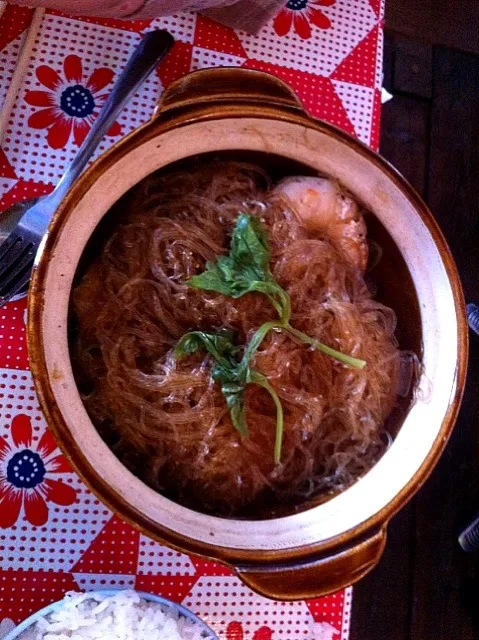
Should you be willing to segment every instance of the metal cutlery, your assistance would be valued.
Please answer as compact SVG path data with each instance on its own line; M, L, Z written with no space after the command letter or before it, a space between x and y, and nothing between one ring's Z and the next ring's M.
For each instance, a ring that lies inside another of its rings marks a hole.
M174 39L167 31L157 30L146 34L130 58L125 68L117 80L108 98L73 161L54 189L49 195L15 204L0 215L0 220L4 219L9 235L0 246L0 307L15 295L23 290L28 283L37 250L55 211L67 192L86 166L101 140L127 102L168 52L174 43Z

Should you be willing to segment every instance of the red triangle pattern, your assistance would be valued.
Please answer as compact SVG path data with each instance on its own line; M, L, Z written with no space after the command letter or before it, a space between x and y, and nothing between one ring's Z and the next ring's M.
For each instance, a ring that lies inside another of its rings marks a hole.
M379 25L376 25L373 29L338 66L330 77L332 79L371 87L375 86L376 69L375 64L378 41L378 33Z
M8 4L0 20L0 51L6 47L11 42L17 38L29 25L33 14L33 10L28 8L14 6Z
M0 341L0 368L4 368L24 370L29 370L29 363L26 339L26 331L24 317L27 301L26 296L18 300L7 303L2 309L2 318L0 327L2 330L2 336L7 337Z
M222 25L211 19L198 15L196 22L196 26L194 40L196 46L208 49L212 49L212 43L214 43L214 50L244 58L248 57L240 40L233 29Z
M193 44L177 41L165 59L165 62L160 65L157 69L157 73L164 87L166 87L174 81L183 76L190 71L192 58Z
M311 614L316 622L320 622L324 620L324 609L328 609L332 604L337 602L338 595L341 597L341 606L343 603L344 596L342 592L340 593L322 597L323 598L311 599L305 601Z
M333 636L335 640L339 640L339 635L340 631L346 623L345 617L350 615L345 611L344 602L344 591L332 595L321 598L310 600L305 600L305 603L309 610L315 622L326 622L332 625L339 633Z
M53 185L20 179L13 187L0 198L0 212L4 211L9 206L14 203L30 198L38 197L51 192L53 188Z
M146 575L138 575L135 584L135 589L141 591L151 593L180 602L182 602L190 592L197 580L197 576L168 576L160 575L156 576Z
M199 576L231 576L235 573L225 565L217 562L211 561L194 556L190 556L192 562Z
M114 515L101 531L71 570L71 573L135 574L137 568L140 533Z
M84 22L131 32L140 33L147 29L153 20L122 20L110 18L106 18L83 16L74 16L75 20L82 22ZM55 10L49 10L47 14L52 15L70 17L69 15Z
M9 618L18 623L35 612L51 603L62 599L65 593L70 590L77 591L77 586L72 576L67 573L59 573L36 571L10 571L0 572L0 591L2 595L0 599L0 619Z
M369 0L370 4L378 18L380 17L382 12L381 13L382 0Z
M7 158L5 153L1 147L0 150L0 176L7 178L14 179L17 177L13 168Z
M353 125L349 119L345 109L329 78L321 77L305 72L293 70L252 59L247 61L243 66L268 72L282 79L292 87L309 113L317 118L324 119L350 133L355 136L355 131Z

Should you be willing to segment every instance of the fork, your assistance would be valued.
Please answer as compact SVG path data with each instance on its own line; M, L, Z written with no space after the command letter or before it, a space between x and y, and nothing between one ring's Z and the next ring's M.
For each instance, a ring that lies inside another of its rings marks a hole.
M53 214L72 185L84 169L101 140L127 102L168 52L174 43L174 38L165 30L156 30L146 34L130 58L125 68L114 85L108 98L72 163L49 195L12 205L0 216L0 220L5 219L10 232L8 236L0 247L0 307L25 288L29 281L36 254Z

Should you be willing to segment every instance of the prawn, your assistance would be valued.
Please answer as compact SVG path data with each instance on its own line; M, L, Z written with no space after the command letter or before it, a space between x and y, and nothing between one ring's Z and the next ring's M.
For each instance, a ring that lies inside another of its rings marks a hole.
M286 178L280 181L273 191L273 196L279 196L287 200L298 220L309 230L324 234L331 240L347 261L362 271L366 268L368 257L368 246L366 238L366 225L358 204L342 190L338 183L327 178L317 177L298 176Z

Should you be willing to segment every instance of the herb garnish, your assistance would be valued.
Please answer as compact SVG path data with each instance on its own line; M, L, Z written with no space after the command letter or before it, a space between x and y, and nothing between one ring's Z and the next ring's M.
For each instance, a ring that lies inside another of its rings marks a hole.
M201 348L205 349L212 357L215 362L211 375L212 379L220 384L222 392L230 412L232 424L242 436L248 437L248 427L245 415L244 396L247 384L256 384L267 390L271 396L275 404L277 412L277 421L274 454L275 465L280 462L283 430L283 412L281 403L275 391L264 375L251 369L249 365L250 358L245 350L244 356L240 360L236 359L242 349L233 344L231 332L213 333L194 331L184 335L177 344L174 350L175 357L180 358L194 353Z
M233 231L230 252L227 256L219 256L216 262L206 262L206 271L191 278L187 283L192 288L214 291L236 299L250 292L258 292L266 294L282 319L284 313L290 314L289 305L289 296L276 281L269 268L270 254L267 233L259 218L246 214L240 214Z
M233 231L230 251L227 256L221 256L214 262L208 261L204 272L191 278L187 283L190 287L217 292L236 299L250 292L257 292L266 295L278 314L280 320L266 322L256 331L249 343L242 348L234 345L231 332L212 333L197 331L186 333L176 345L174 353L177 358L193 353L203 347L216 361L211 374L213 380L219 383L229 409L232 424L242 436L248 437L248 427L245 415L244 395L247 384L257 384L268 391L276 405L277 419L274 458L275 464L280 463L283 432L283 411L279 397L264 375L251 369L249 364L268 332L272 330L285 331L301 341L349 366L362 369L367 362L344 354L324 344L291 326L291 306L289 294L278 284L270 270L270 251L266 229L258 217L240 213ZM242 358L238 358L243 349Z
M186 282L190 287L218 292L233 298L239 298L250 292L259 292L266 295L276 310L280 318L280 323L265 323L255 335L262 335L262 331L267 325L271 329L280 329L347 365L361 369L366 365L365 361L344 354L299 331L290 325L291 309L290 297L277 282L269 269L270 254L267 233L260 219L248 214L240 214L233 231L230 252L227 256L220 256L216 262L207 262L205 271Z

